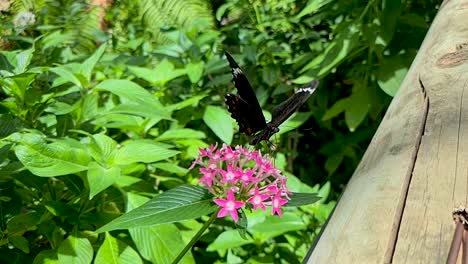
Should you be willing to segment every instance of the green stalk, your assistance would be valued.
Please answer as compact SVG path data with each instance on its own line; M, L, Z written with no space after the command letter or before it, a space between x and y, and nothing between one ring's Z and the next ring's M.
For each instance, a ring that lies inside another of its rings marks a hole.
M199 239L209 226L213 223L217 216L219 209L212 214L208 220L190 241L185 247L178 255L174 261L173 260L172 264L177 264L182 258L193 246Z

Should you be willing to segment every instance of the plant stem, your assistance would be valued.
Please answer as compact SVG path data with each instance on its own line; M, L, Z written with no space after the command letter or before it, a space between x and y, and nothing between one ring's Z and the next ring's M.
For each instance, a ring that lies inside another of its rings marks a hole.
M177 264L182 258L193 246L199 239L209 226L213 223L216 218L219 209L215 211L205 223L202 227L190 241L178 255L174 261L173 260L172 264Z

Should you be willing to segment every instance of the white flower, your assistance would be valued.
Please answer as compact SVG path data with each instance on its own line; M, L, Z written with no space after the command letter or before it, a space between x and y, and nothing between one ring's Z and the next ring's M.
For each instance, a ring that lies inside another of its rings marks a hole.
M23 12L19 13L14 17L13 21L14 25L17 30L19 29L21 30L30 25L33 25L35 22L35 14L31 12L27 11L28 12Z

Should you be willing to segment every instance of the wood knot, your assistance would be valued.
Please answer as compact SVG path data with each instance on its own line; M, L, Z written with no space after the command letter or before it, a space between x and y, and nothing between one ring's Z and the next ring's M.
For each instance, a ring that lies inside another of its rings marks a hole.
M448 68L457 66L463 63L467 60L468 60L468 43L463 43L456 46L456 51L448 53L445 54L438 59L436 65L442 68Z

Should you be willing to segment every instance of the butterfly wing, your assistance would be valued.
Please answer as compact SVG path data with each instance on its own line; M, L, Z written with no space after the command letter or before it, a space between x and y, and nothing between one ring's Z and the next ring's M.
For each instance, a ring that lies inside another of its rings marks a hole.
M283 123L287 119L298 109L300 108L315 91L319 83L316 79L310 83L300 88L295 94L279 105L272 109L272 119L270 123L272 126L277 127Z
M266 127L266 122L260 106L255 94L247 78L233 58L228 52L225 53L232 71L234 85L238 91L238 95L228 94L225 97L226 104L228 105L228 110L239 125L240 132L250 135L263 129Z

